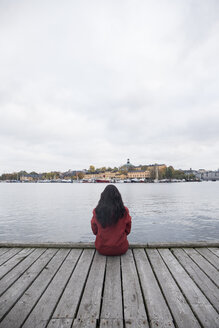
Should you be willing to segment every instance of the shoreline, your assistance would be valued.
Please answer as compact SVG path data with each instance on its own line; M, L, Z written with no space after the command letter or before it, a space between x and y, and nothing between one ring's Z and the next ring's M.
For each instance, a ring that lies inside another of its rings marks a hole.
M139 179L131 179L117 180L113 179L105 180L92 180L92 181L84 179L82 180L69 180L71 179L65 180L36 180L30 181L10 180L0 180L0 183L19 184L30 184L28 183L35 184L46 184L50 183L55 184L79 184L83 183L84 184L88 184L105 183L105 184L109 183L124 184L122 183L128 184L132 183L136 184L141 183L145 184L152 183L174 183L203 182L215 182L219 181L219 179L212 179L208 178L210 179L197 179L193 180L177 179L164 179L156 180L145 179L147 180Z

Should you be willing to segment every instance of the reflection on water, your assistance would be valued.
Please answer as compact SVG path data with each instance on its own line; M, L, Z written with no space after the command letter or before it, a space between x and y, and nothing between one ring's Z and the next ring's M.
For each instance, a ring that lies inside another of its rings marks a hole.
M0 188L0 241L32 241L36 242L47 241L71 241L75 242L82 241L95 241L90 229L90 221L93 209L97 204L101 193L106 184L9 184L1 183ZM172 241L219 240L219 206L218 197L219 183L203 182L199 183L157 184L116 184L121 193L125 204L129 208L132 219L132 231L129 237L130 242Z

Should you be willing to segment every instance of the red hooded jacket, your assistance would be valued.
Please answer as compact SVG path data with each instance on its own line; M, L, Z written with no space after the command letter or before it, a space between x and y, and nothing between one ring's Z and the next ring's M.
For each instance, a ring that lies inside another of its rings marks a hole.
M93 232L96 237L95 246L99 253L103 255L119 255L123 254L128 250L129 244L126 236L130 233L131 229L131 218L129 214L129 211L127 207L125 207L126 211L123 217L119 219L115 225L104 228L101 225L98 221L96 216L95 209L93 211L93 216L91 222L91 227Z

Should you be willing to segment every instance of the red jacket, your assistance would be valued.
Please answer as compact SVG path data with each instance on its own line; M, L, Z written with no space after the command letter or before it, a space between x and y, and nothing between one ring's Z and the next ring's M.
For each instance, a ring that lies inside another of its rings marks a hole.
M129 211L127 207L125 207L126 211L124 215L115 225L104 228L101 225L98 221L96 217L95 208L93 211L93 216L91 222L91 227L93 232L96 236L95 246L99 253L105 255L119 255L123 254L128 250L129 244L126 236L130 233L131 227L131 218L129 214Z

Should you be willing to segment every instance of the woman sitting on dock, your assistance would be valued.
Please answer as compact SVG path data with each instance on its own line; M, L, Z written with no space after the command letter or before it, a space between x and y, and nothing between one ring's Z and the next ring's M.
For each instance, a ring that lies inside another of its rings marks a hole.
M91 222L92 231L96 236L95 246L99 253L103 255L112 255L112 256L124 254L128 250L129 244L126 236L130 233L131 227L131 219L128 208L124 206L121 195L118 189L113 185L108 185L101 194L101 196L97 206L93 211L93 216Z

